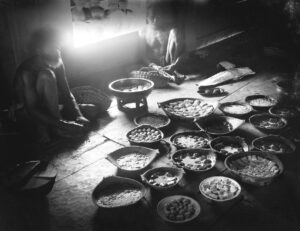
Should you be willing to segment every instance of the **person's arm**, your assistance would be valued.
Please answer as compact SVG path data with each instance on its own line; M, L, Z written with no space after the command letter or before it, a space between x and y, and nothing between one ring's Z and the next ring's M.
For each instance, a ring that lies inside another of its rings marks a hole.
M76 121L85 124L89 122L82 114L76 101L73 95L70 90L66 77L64 65L63 63L56 71L56 75L58 86L59 91L60 91L64 106L68 114Z
M63 121L58 118L55 118L41 111L38 107L38 100L34 86L32 85L30 81L30 77L32 77L29 72L24 72L21 77L22 78L23 92L23 96L25 107L30 116L31 116L43 124L57 128L68 129L76 129L76 128L80 129L81 125L73 123L68 123Z
M165 69L172 72L172 71L176 70L177 65L179 64L185 51L185 42L183 32L178 30L179 29L172 29L170 32L167 46L167 50L165 58L167 64L169 64L169 65L165 67Z

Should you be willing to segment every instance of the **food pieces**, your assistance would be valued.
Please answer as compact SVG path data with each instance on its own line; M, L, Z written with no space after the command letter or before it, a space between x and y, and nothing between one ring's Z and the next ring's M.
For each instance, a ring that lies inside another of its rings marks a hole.
M232 161L231 166L232 170L234 170L241 174L246 175L253 177L267 178L272 177L279 173L281 171L280 170L276 163L266 158L256 155L252 154L254 155L248 155Z
M268 97L262 97L260 98L256 98L249 100L249 104L252 106L257 107L269 107L273 106L277 103L275 99Z
M213 122L208 125L207 128L206 128L208 132L213 133L225 133L229 132L233 130L233 128L232 124L225 120L217 120Z
M211 113L213 112L214 108L213 106L207 103L197 99L184 99L186 100L181 100L170 102L164 105L164 110L168 112L177 116L189 118L202 117L206 116Z
M189 199L185 197L183 198L174 199L165 205L165 212L167 219L171 220L172 221L183 221L191 219L195 214L196 212L196 208L195 206L190 199Z
M231 105L227 105L223 107L223 111L226 113L231 114L241 115L246 114L252 111L252 110L251 106L247 105L239 104L229 104Z
M117 159L117 163L122 169L131 171L134 170L138 170L143 168L148 164L150 160L150 156L141 154L142 153L129 153L131 154L124 155Z
M210 199L218 201L223 201L232 199L236 197L240 192L240 185L235 181L229 178L225 177L210 177L201 182L200 187L200 189L201 193Z
M221 153L222 154L227 156L228 155L234 154L242 152L244 152L244 150L242 146L240 144L234 143L221 142L214 145L214 149L215 149Z
M256 126L260 128L267 129L279 129L285 126L285 123L283 119L279 117L278 118L274 117L270 117L270 118L264 120L258 121L255 122L255 126Z
M130 141L137 142L145 142L150 143L158 141L161 139L162 139L162 134L158 129L148 126L150 127L139 127L129 132L128 136L130 140Z
M147 114L145 115L140 117L136 119L136 123L138 123L140 125L150 125L157 128L165 126L168 122L168 118L164 117L166 116L155 114Z
M280 142L279 138L278 140L272 140L274 141L268 140L261 140L255 144L256 147L262 151L267 152L284 153L294 152L293 151L293 150L290 146L283 142Z
M202 171L207 170L213 167L215 160L215 156L210 154L209 155L205 155L197 152L183 152L185 153L180 153L174 156L173 159L177 164L179 166L189 170L196 171Z
M149 84L145 84L143 85L133 85L125 86L121 86L118 90L125 92L130 92L143 91L148 89L151 85Z
M131 185L125 184L122 185L114 186L108 188L104 188L101 193L101 194L97 200L97 204L102 207L116 207L128 205L133 204L140 200L143 195L141 190Z
M183 148L191 149L192 148L196 149L197 148L208 148L209 146L209 139L205 137L194 135L182 135L184 134L176 136L175 135L173 142L174 144Z
M169 187L174 185L178 182L179 178L170 172L168 171L160 170L156 172L152 174L151 174L148 181L151 185L159 187Z

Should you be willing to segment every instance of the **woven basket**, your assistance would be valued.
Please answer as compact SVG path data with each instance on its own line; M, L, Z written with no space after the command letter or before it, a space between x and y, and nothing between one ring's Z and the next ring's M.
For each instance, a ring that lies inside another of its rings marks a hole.
M130 76L133 78L141 78L150 80L154 82L154 87L157 88L163 88L168 86L168 81L164 78L156 71L132 71Z
M75 98L78 104L93 104L97 106L100 110L105 111L109 108L111 103L111 99L105 94L97 89L90 86L82 86L74 88L71 91Z

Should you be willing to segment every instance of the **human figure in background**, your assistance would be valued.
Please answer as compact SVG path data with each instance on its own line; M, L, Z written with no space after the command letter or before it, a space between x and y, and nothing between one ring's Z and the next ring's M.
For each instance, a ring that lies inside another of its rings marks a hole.
M182 23L179 16L175 5L170 1L151 1L147 3L146 14L146 26L140 32L141 41L141 45L142 51L144 55L144 61L146 65L153 63L163 67L162 69L168 72L173 73L176 69L177 66L180 61L181 57L184 53L185 49L184 33Z
M81 134L85 131L85 126L89 123L88 119L84 117L75 99L70 91L65 72L65 68L61 56L58 37L55 30L50 29L40 29L33 34L31 41L31 49L34 55L22 63L17 69L14 81L14 104L11 111L15 116L16 120L28 129L36 129L36 134L40 142L46 143L50 141L51 134L67 137L72 137ZM59 110L63 107L63 111Z

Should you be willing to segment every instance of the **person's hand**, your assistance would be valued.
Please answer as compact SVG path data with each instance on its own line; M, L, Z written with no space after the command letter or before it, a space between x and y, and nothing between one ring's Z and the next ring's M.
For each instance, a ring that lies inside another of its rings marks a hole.
M76 122L80 124L85 125L89 124L90 122L88 119L83 116L79 116L76 118Z

